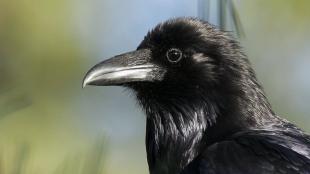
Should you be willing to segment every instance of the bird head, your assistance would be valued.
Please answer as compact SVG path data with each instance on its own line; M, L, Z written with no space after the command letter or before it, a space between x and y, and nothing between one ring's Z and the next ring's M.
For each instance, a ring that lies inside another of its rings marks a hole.
M202 91L207 92L218 91L227 81L227 75L236 77L240 74L234 72L246 67L247 63L240 52L238 44L227 35L206 22L191 18L177 18L165 22L158 25L148 33L135 51L119 55L99 63L89 70L86 75L83 82L83 87L87 85L107 86L112 85L125 86L133 89L137 92L139 96L156 97L161 96L172 97L189 97Z
M205 146L231 135L235 132L252 127L258 127L266 123L273 113L261 87L256 79L255 75L246 57L242 52L238 43L227 34L206 22L191 18L177 18L161 23L148 33L135 51L122 54L101 62L88 71L83 82L83 86L90 85L106 86L111 85L124 86L134 90L138 100L146 112L147 117L146 140L149 168L158 173L165 173L166 169L163 165L168 168L166 173L177 173L200 153Z

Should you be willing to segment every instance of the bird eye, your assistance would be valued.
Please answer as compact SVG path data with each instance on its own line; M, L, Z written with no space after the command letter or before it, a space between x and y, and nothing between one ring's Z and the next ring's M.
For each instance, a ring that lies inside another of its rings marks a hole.
M179 62L182 58L182 51L176 48L172 48L168 50L166 54L166 56L169 62L174 63L175 63Z

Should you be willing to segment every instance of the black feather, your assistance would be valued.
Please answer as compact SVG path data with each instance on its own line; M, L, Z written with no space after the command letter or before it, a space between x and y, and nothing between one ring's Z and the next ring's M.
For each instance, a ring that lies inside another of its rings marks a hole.
M146 114L146 148L150 174L269 174L273 173L310 174L310 137L294 125L276 115L273 111L258 80L247 58L236 41L226 33L219 30L206 22L192 18L178 18L161 23L149 32L135 51L116 56L108 60L99 63L88 71L83 81L83 85L121 85L132 89Z
M309 137L293 125L275 115L269 103L261 86L257 80L248 60L241 50L239 44L226 33L222 32L206 22L191 18L177 18L160 24L150 31L137 49L147 48L151 49L153 61L167 68L168 72L162 81L155 83L139 83L130 85L136 92L138 100L144 109L147 116L146 147L150 173L157 174L198 173L202 174L211 173L217 174L242 173L310 173L310 142ZM178 48L183 51L185 58L177 65L171 65L165 59L165 52L171 48Z

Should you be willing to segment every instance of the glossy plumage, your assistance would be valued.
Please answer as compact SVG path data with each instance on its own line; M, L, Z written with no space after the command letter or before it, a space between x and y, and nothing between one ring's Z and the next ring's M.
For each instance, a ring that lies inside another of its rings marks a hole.
M138 101L147 115L146 132L146 149L150 174L233 174L298 173L305 174L310 173L310 137L291 123L275 115L263 91L247 58L242 52L238 42L231 38L228 34L217 29L206 22L191 18L178 18L161 23L148 33L135 52L117 56L109 60L96 65L85 77L84 84L97 85L120 85L131 89L135 92ZM182 54L176 53L174 61L169 61L167 54L171 49L180 50ZM176 56L183 56L180 60ZM120 75L119 71L126 72ZM140 75L137 77L138 68Z

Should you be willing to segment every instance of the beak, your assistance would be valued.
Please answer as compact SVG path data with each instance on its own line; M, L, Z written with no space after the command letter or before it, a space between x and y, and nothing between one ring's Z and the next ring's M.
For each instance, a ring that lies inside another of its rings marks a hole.
M130 52L113 57L107 60L101 62L96 65L89 70L86 74L83 81L83 89L86 85L105 86L116 86L125 84L133 82L151 82L158 81L162 80L164 72L161 67L151 62L151 50L147 49L141 49L136 51Z

